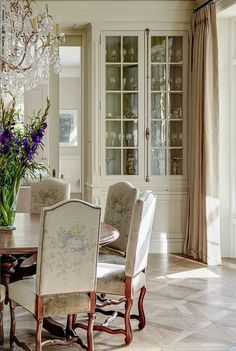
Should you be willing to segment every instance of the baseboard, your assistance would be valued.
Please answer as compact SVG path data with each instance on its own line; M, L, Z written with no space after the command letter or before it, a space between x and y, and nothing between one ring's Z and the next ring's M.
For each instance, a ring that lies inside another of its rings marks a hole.
M153 233L152 234L150 246L150 253L182 253L183 251L184 240L183 235L182 233Z

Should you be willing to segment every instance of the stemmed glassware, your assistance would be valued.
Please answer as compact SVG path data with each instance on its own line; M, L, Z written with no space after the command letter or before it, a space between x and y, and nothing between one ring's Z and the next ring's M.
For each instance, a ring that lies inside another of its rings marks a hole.
M134 62L135 49L134 48L130 48L129 52L130 58L131 63L133 60Z
M115 61L116 57L116 53L117 54L115 49L113 49L111 53L112 61Z

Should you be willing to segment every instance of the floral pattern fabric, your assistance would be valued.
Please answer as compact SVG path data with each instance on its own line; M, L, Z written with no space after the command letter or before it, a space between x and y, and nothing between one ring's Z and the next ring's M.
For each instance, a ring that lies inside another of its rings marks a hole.
M134 207L138 194L138 190L131 185L130 183L126 182L120 182L110 186L108 193L105 213L104 222L112 225L119 230L120 235L118 239L113 243L108 246L110 246L124 252L126 252L127 243L130 230L132 215Z
M100 208L85 203L79 200L72 200L55 205L43 213L43 225L41 235L41 241L38 254L39 260L37 267L37 275L38 279L37 286L37 293L42 295L82 291L94 291L96 283L95 281L100 223Z
M33 182L31 185L30 211L30 213L36 214L40 214L43 207L47 207L64 200L68 200L70 197L69 184L58 180L53 178L45 178L38 182Z

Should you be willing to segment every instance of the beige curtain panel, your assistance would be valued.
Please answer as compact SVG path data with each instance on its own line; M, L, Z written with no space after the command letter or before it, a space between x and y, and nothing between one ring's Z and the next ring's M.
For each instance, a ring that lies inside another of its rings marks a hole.
M211 3L193 14L192 27L192 37L191 78L189 120L189 195L188 218L186 238L184 248L184 253L193 257L206 263L213 263L212 259L218 259L214 263L218 264L220 259L219 232L219 210L218 185L219 172L218 168L219 148L218 75L218 53L215 4Z

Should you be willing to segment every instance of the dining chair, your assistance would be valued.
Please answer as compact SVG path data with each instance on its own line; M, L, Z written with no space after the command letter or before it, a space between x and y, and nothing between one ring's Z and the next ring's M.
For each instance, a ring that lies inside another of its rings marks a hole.
M5 288L4 286L0 284L0 345L3 345L4 341L3 323L3 311L4 307L5 293Z
M104 262L120 264L124 264L128 240L130 232L131 222L132 217L135 203L137 199L138 195L138 189L128 182L124 181L122 182L118 182L110 186L108 190L104 219L104 222L110 224L119 230L119 237L117 240L110 244L101 248L99 254L99 262Z
M31 183L30 200L30 213L35 214L40 214L43 207L50 206L61 201L70 199L70 184L53 177L46 177L39 181Z
M40 214L43 207L47 207L57 203L61 201L70 199L70 184L53 177L46 177L48 178L43 178L39 181L31 183L30 198L30 214ZM25 277L34 275L36 273L36 269L37 253L30 255L25 255L21 257L18 257L18 263L15 269L14 274L11 279L12 281L21 279Z
M112 334L116 334L120 333L125 335L125 342L128 346L132 340L132 334L131 319L136 318L139 322L139 330L143 329L146 323L143 305L144 298L146 291L145 271L147 266L148 254L156 204L156 195L151 191L145 191L136 201L127 248L127 252L125 265L121 265L109 263L99 263L97 274L97 293L104 294L108 294L120 296L117 300L105 298L103 299L99 298L100 302L97 306L96 312L100 312L109 316L103 325L95 325L94 329ZM124 318L125 329L117 329L109 327L109 322L113 320L116 316ZM138 311L139 315L129 315L133 304L134 295L139 292ZM125 312L103 309L103 307L120 304L125 303Z
M72 320L72 314L84 313L88 314L87 341L87 350L93 351L93 328L96 299L96 275L98 248L100 229L100 208L92 205L81 200L67 200L44 209L41 214L40 237L37 264L37 271L36 278L22 280L9 284L9 293L11 317L10 342L10 347L13 348L15 343L21 347L23 344L25 350L31 350L28 345L21 343L15 334L15 308L18 304L31 312L36 320L35 346L37 351L41 351L43 346L50 344L55 344L68 345L74 342L84 346L82 339L76 336L71 328ZM68 315L67 320L67 338L63 340L59 339L47 340L43 342L41 340L43 318L61 315L62 314Z

